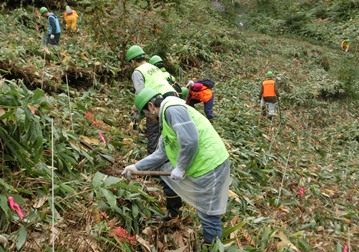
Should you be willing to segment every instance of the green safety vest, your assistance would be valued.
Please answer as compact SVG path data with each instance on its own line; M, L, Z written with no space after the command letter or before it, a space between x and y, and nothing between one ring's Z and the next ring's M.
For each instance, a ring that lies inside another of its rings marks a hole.
M167 81L165 76L161 70L157 67L153 65L148 63L145 63L136 68L136 70L140 71L144 78L145 83L145 87L149 87L152 88L158 92L163 95L164 94L170 92L176 92L172 86Z
M166 154L173 167L176 167L176 162L179 149L178 139L173 129L168 124L165 119L165 111L170 106L184 106L188 111L197 129L199 136L199 141L198 152L190 165L185 172L186 176L198 177L207 173L216 168L226 160L228 159L229 155L222 140L209 121L195 109L183 103L173 100L165 101L164 102L161 116L162 120L162 129L161 133L163 138Z
M160 69L163 73L164 74L166 79L171 85L175 83L176 81L175 77L170 74L163 66L161 69L160 67Z

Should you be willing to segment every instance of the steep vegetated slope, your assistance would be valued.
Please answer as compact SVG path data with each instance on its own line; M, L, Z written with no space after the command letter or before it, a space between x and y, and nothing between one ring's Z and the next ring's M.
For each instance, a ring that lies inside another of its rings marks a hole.
M130 113L134 95L130 77L132 70L125 60L126 49L134 43L141 44L149 56L157 54L165 59L167 68L184 85L191 78L211 77L215 82L215 127L225 142L231 155L232 182L227 215L223 215L224 231L223 239L207 250L222 251L224 243L227 251L342 251L350 247L352 252L359 246L358 209L359 126L358 97L358 1L238 1L79 1L70 3L80 13L79 32L72 34L63 31L59 48L41 48L41 37L47 23L34 12L42 5L8 9L6 3L2 5L0 35L0 155L2 175L0 179L0 235L9 242L0 244L0 251L13 251L21 248L25 251L48 251L52 248L51 235L56 235L55 246L57 251L163 251L183 248L187 251L205 251L201 246L200 227L194 209L185 205L183 220L164 224L154 216L164 214L164 199L160 187L153 178L135 178L130 180L108 175L145 156L144 123L134 125ZM261 117L258 96L260 84L268 70L272 70L280 79L281 102L273 122ZM25 216L22 220L9 206L7 196L12 196L22 208ZM346 53L340 49L340 42L345 36L351 39L351 49ZM64 6L55 4L47 6L61 17ZM52 230L53 216L56 224Z

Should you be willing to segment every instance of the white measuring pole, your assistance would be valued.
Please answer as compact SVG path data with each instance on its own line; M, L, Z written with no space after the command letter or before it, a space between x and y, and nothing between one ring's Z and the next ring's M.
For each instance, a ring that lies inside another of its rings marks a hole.
M52 251L54 252L55 250L55 217L54 198L54 126L53 119L51 119L51 126L52 132L51 141L52 159L51 165L52 169L51 177L52 183L52 191L51 200L52 218Z

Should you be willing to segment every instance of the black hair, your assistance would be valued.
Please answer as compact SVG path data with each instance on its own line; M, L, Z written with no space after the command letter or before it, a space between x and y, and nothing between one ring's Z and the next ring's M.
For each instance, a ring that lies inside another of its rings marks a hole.
M159 108L161 103L164 99L162 95L160 94L157 95L150 100L151 101L148 101L153 103L155 107ZM148 111L148 104L147 102L146 108Z
M145 55L143 54L144 55L140 55L132 59L139 63L145 60Z
M159 68L160 68L164 67L164 63L163 62L159 62L154 65L157 66Z

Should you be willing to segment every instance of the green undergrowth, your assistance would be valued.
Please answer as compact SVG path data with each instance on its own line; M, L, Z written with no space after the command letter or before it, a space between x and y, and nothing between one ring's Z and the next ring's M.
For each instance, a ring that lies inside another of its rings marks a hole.
M332 29L342 29L341 7L343 0L322 10L317 4L307 18L297 11L309 9L307 1L292 5L289 16L284 14L288 6L278 7L283 1L244 1L241 9L234 3L232 11L238 10L241 16L233 15L228 9L223 12L206 1L189 1L157 4L148 10L145 0L135 6L128 0L115 5L115 1L100 1L97 5L83 0L76 9L83 14L79 23L80 32L75 34L62 33L60 48L41 48L42 34L34 28L43 23L34 13L34 7L16 9L10 14L3 11L0 15L0 33L8 36L0 36L0 155L2 176L0 180L0 234L9 240L6 249L0 245L0 251L16 249L50 251L50 235L52 216L56 218L56 251L102 249L108 251L161 251L178 249L181 244L194 251L201 251L200 227L194 210L185 204L183 223L174 229L163 225L154 217L164 214L164 196L156 180L149 178L136 178L129 180L116 176L106 175L109 170L118 170L146 156L144 122L134 125L130 112L134 97L130 76L132 70L123 58L127 47L135 42L143 46L148 55L159 54L165 59L168 68L179 80L182 85L192 78L211 77L215 82L215 127L225 142L231 157L231 175L232 181L228 211L223 217L224 231L222 242L217 241L211 251L342 251L345 244L354 250L358 245L358 151L359 132L357 51L342 52L336 45L339 33L327 42L314 43L302 31L314 28L310 18L323 12L321 18L331 17ZM261 82L269 69L277 76L282 99L273 122L260 116L258 95ZM144 238L134 246L129 238L121 241L113 236L117 227L123 227L129 234ZM21 221L8 205L6 196L12 196L23 208L26 218ZM275 12L264 19L261 14L270 4ZM325 29L316 29L316 36L329 36ZM286 24L285 32L270 32ZM237 21L245 19L244 30L239 27ZM54 214L52 210L52 188L54 188ZM204 11L193 14L193 9L199 7ZM275 13L281 18L287 21L274 20ZM204 105L198 104L197 109L202 112ZM350 23L357 21L355 12ZM179 242L178 237L186 237L185 241Z

